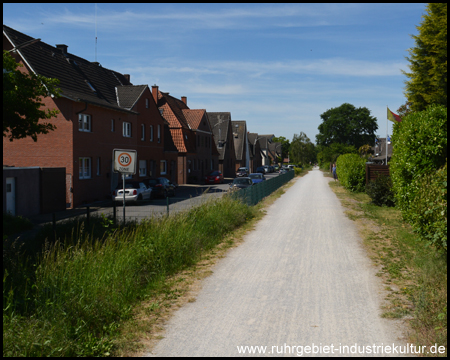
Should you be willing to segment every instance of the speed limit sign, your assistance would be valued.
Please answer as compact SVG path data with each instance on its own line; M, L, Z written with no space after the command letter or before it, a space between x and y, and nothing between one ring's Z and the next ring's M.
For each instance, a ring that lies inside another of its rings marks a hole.
M136 174L136 150L113 149L114 168L114 172L118 172L124 174Z

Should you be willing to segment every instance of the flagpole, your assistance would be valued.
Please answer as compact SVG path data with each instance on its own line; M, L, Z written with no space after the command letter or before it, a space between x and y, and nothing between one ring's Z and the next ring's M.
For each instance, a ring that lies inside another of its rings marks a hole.
M386 163L385 163L387 166L388 162L388 140L387 142L388 134L388 119L387 117L386 124Z

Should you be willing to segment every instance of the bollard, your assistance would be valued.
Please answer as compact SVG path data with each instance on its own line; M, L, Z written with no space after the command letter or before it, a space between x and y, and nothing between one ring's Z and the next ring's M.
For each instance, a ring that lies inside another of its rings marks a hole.
M56 241L56 213L52 213L52 225L53 229L54 241Z
M88 228L90 221L90 208L91 207L87 206L87 212L86 217L87 215L86 220L86 225Z
M116 224L116 203L117 202L113 201L113 222L115 226Z

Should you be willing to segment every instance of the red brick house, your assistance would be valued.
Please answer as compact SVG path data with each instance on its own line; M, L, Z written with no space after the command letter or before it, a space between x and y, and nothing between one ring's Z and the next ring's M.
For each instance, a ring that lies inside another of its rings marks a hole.
M61 98L54 98L50 96L42 100L46 108L59 110L57 117L50 120L56 126L56 130L44 135L38 135L36 143L30 138L11 141L3 138L3 164L18 167L34 166L47 167L66 167L67 206L71 207L94 201L107 199L118 182L118 175L112 172L112 152L114 148L132 149L137 151L138 169L134 178L138 179L148 176L170 176L176 173L177 157L170 139L166 141L165 122L156 106L152 94L147 85L133 86L129 76L104 68L98 63L89 61L67 52L67 45L52 46L40 41L11 53L16 60L24 65L21 71L37 73L46 77L60 79ZM3 25L3 50L9 50L33 38Z
M205 110L191 110L187 105L187 98L183 96L180 100L166 93L159 91L158 86L154 85L152 88L152 93L163 118L168 122L171 134L175 145L178 151L178 157L177 170L178 168L177 181L179 184L192 183L199 183L203 180L203 176L211 169L211 164L214 168L218 161L218 155L215 149L209 121Z
M209 120L207 116L206 110L202 109L197 110L191 109L182 109L183 113L191 130L195 133L196 139L196 151L197 157L193 161L193 167L191 175L202 181L207 174L218 168L218 160L219 154L216 147L211 129Z

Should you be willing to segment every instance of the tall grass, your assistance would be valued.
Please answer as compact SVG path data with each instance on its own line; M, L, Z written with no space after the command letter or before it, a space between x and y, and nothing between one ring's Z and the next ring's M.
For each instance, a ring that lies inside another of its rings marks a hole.
M47 247L36 260L29 263L20 258L21 266L15 269L22 274L11 274L5 268L3 279L3 356L108 356L112 351L114 338L117 334L122 320L130 317L133 306L168 276L196 262L204 250L209 249L220 243L225 235L254 216L256 210L225 196L219 200L208 202L187 212L168 217L148 220L138 225L115 232L109 231L101 238L95 238L88 234L79 237L58 241Z

